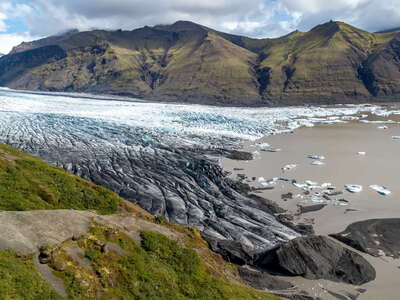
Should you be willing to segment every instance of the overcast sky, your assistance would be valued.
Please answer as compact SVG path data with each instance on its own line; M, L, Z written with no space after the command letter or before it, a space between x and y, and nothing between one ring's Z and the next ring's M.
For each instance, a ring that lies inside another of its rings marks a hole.
M82 30L86 30L94 28L113 29L132 29L146 25L151 25L172 23L178 20L188 20L200 23L223 31L257 37L276 37L297 29L302 30L308 30L318 24L326 22L331 19L343 21L369 31L376 31L400 26L400 0L28 0L0 0L0 52L7 53L13 46L22 42L58 33L68 29L76 28Z

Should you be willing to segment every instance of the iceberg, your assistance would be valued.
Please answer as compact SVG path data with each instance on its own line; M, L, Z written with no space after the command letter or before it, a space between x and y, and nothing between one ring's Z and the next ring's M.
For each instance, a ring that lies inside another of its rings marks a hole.
M388 126L379 126L376 128L381 129L388 129Z
M318 182L315 182L310 180L306 180L305 183L309 186L317 186L318 184Z
M284 165L282 168L283 171L290 170L295 168L298 166L295 164L286 164L288 165Z
M365 156L366 154L366 152L357 152L357 154L361 156Z
M314 161L310 164L313 165L317 165L318 166L326 164L325 163L321 161L317 160L315 161Z
M269 148L267 149L266 150L266 151L271 152L280 152L283 150L279 148Z
M307 157L314 160L320 160L318 161L323 160L326 158L322 155L318 155L312 154L311 155L307 155Z
M395 140L400 140L400 136L392 136L392 139Z
M361 185L353 184L346 184L345 186L346 190L352 193L358 193L362 191L363 187Z
M369 187L374 190L378 192L379 194L383 195L387 195L391 194L391 191L386 188L386 187L378 185L370 185Z

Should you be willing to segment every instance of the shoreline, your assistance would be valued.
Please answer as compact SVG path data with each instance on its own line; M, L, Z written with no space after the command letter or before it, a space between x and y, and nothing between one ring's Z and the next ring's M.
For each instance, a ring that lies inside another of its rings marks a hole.
M400 121L400 116L375 116L369 114L364 123L359 120L350 120L347 124L316 125L310 128L301 127L290 133L286 133L264 137L256 141L244 143L240 151L252 152L255 157L250 161L244 161L232 160L225 158L220 161L220 165L231 174L232 178L240 179L257 189L256 194L271 201L286 210L293 216L296 223L301 223L312 225L317 235L327 235L341 232L349 225L357 221L386 218L395 218L400 216L400 204L395 203L400 190L394 181L386 180L393 175L395 179L396 170L400 170L400 164L391 170L383 161L390 151L395 156L400 145L389 138L396 133L400 133L400 125L396 123L383 123L385 119L395 119L396 122ZM302 278L278 277L290 282L316 296L320 295L324 299L339 299L332 294L338 293L342 296L344 291L356 296L361 300L373 300L384 293L387 299L397 299L396 283L393 274L400 274L399 268L400 262L389 257L373 257L338 242L344 246L360 254L372 264L378 274L376 279L359 287L325 280L309 280ZM306 203L305 207L320 206L299 214L299 204L307 198L295 199L289 196L302 193L290 182L294 179L301 183L307 179L321 183L331 181L341 194L324 203ZM388 196L383 196L370 189L368 185L376 183L389 186L392 194ZM358 183L362 181L364 189L359 193L350 193L345 191L344 184ZM326 154L326 159L322 161L325 165L311 165L312 160L308 159L306 154ZM381 174L374 176L366 174L366 170L371 169L371 173L377 173L379 169L375 164L382 164L382 169L387 171L388 175L379 182L375 182ZM349 149L341 149L341 136L353 131L361 136L355 140L352 133L344 140L350 144ZM274 177L286 177L291 181L280 180L271 185L261 185L259 179L264 177L266 181ZM280 152L261 151L256 145L265 145L267 142L273 148L282 148ZM351 159L356 166L362 170L358 176L362 180L351 180L355 175L351 171ZM296 168L283 172L277 168L282 167L285 161L289 164L298 164ZM381 144L384 151L383 159L379 160L379 154L375 150ZM332 202L341 198L346 199L346 205L336 205ZM303 146L308 141L316 151L306 151ZM349 162L349 168L335 174L335 168L339 169ZM365 150L369 146L365 156L356 153ZM369 142L360 148L367 135ZM332 172L327 171L332 165L336 165ZM392 152L387 149L389 144L394 147ZM388 129L378 129L379 126L388 126ZM330 139L323 135L327 135L335 142L329 143ZM320 148L316 147L317 143L323 144ZM356 289L367 289L361 293ZM390 162L392 156L386 158ZM335 151L341 155L335 156ZM382 142L386 138L386 144Z

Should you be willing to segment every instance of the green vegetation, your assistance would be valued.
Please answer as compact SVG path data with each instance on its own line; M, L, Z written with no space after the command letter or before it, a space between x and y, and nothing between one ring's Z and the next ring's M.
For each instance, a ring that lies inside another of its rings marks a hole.
M99 213L106 214L117 212L120 204L122 200L117 195L110 191L73 175L59 168L50 165L36 158L18 151L11 147L1 144L0 145L0 210L16 210L14 211L45 209L68 209L85 210L90 209L97 210Z
M212 275L196 251L185 247L161 234L148 231L141 232L141 245L137 244L126 235L110 228L95 225L92 230L92 235L76 242L83 251L85 259L90 261L90 266L85 266L68 256L63 249L54 250L51 266L57 270L55 274L64 280L70 297L76 299L93 299L95 294L99 299L176 300L194 299L203 300L243 300L250 299L273 300L278 298L242 285L233 283L221 278Z
M339 101L366 99L376 96L390 97L399 93L400 78L398 57L399 31L383 33L370 33L341 22L329 22L317 26L308 32L295 32L279 38L269 39L256 39L222 33L194 23L181 21L169 26L144 27L133 31L116 31L110 32L98 30L69 34L63 37L52 37L19 45L12 54L0 59L0 84L14 88L31 89L41 89L53 91L88 91L92 92L129 95L137 97L219 104L235 104L292 103ZM53 59L52 50L57 54L58 59Z
M54 300L62 299L47 283L43 281L35 268L34 264L32 261L32 257L19 257L11 251L0 251L0 299L3 300L19 299L24 300Z

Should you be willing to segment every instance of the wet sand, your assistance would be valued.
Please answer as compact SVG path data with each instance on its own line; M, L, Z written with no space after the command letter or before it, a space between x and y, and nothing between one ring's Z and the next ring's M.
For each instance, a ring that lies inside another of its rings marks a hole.
M262 187L257 179L263 176L266 180L276 177L282 177L299 182L309 180L321 183L331 183L336 187L336 191L343 191L342 195L332 196L325 207L320 210L298 215L298 204L305 205L313 204L304 193L290 182L278 181L272 190L259 190L259 195L274 201L284 208L297 215L295 221L313 223L316 234L326 235L344 230L348 225L357 221L378 218L400 217L400 140L393 140L392 136L400 136L400 124L375 124L352 121L346 124L320 125L310 128L301 128L292 133L265 137L255 143L248 143L243 149L244 151L257 152L253 161L235 161L224 158L221 163L226 170L232 171L232 176L245 173L249 184L255 187ZM380 296L387 300L399 300L400 260L393 260L389 258L376 258L363 254L366 259L372 263L377 272L377 279L361 287L368 290L358 297L362 300L375 300ZM324 289L335 291L348 290L354 294L355 287L322 280L312 281L300 278L290 279L301 289L305 289L312 295L319 296L323 299L338 299L326 293ZM306 157L310 154L325 155L324 165L318 166L310 164L315 160ZM260 150L256 143L267 143L276 148L282 148L281 152L268 152ZM350 193L344 189L344 184L356 184L364 186L361 193ZM370 188L372 184L384 186L391 191L391 195L383 196ZM302 195L303 199L282 199L282 195L289 192ZM288 164L297 164L296 168L282 172L282 167ZM400 122L400 115L392 115L388 118ZM340 198L348 201L347 205L337 205ZM385 120L385 118L369 117L369 120ZM389 129L378 129L379 126L387 126ZM360 155L356 152L366 152L366 155Z

